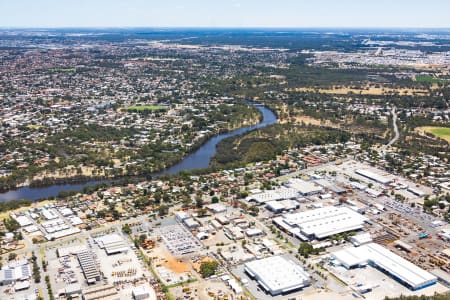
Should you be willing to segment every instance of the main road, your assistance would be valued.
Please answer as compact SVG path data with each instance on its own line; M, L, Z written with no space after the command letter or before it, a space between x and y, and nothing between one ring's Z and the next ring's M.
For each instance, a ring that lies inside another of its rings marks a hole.
M393 145L399 138L399 132L397 124L397 115L396 108L394 105L391 112L393 117L392 119L394 132L395 133L394 138L385 146L388 147L389 147Z

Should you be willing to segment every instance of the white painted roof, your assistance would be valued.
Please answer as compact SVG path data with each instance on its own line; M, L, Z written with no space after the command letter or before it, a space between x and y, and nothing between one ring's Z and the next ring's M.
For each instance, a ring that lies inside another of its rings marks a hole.
M418 287L437 280L435 276L401 257L385 248L375 243L370 243L356 248L349 248L335 252L333 255L336 259L349 266L371 262L396 277L407 283L413 287Z
M267 289L271 291L287 291L303 287L309 283L309 276L303 269L301 266L281 256L274 256L266 258L252 261L245 264L245 267L248 272L254 275L260 284Z

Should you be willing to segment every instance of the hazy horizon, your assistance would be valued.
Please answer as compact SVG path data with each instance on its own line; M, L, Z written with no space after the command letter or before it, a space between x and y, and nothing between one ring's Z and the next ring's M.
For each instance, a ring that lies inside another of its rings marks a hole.
M450 19L448 15L450 8L450 2L443 0L431 0L427 2L416 0L400 0L396 1L380 0L376 2L369 2L357 0L343 0L339 1L325 0L310 1L302 0L281 0L276 2L265 0L225 0L220 2L204 0L193 0L188 2L180 0L153 1L137 0L124 1L116 0L81 0L77 1L63 0L22 0L10 1L0 0L0 28L7 28L237 28L280 28L311 29L327 28L346 29L350 28L385 29L450 29Z

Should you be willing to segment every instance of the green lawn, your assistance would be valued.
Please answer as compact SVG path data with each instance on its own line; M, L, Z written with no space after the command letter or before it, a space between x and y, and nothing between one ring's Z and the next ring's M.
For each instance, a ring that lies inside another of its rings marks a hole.
M434 128L430 128L431 133L432 133L437 136L442 137L450 137L450 128L442 127L436 127Z
M133 106L130 106L122 109L129 111L160 111L167 110L167 107L163 106L153 105L137 105Z
M423 75L418 75L414 77L417 82L432 83L438 83L443 82L443 80L439 78L433 77L435 76Z
M34 130L37 130L43 128L45 127L41 125L27 125L27 128Z
M428 126L426 127L421 127L421 130L432 134L449 142L450 142L450 128L448 127L434 127Z

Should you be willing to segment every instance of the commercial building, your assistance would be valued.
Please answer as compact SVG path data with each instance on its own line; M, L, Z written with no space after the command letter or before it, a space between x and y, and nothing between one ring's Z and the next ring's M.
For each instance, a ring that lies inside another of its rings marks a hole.
M346 207L340 207L329 206L325 207L297 213L285 214L279 218L274 218L273 223L283 230L303 239L302 235L308 239L322 239L332 235L344 232L361 229L364 225L367 218L360 214ZM299 237L298 233L302 234Z
M297 192L303 196L310 196L319 193L323 191L323 187L320 186L313 182L309 181L305 181L297 178L293 178L285 182L284 185L289 188L295 189Z
M88 247L86 245L82 244L80 245L65 247L61 247L57 249L57 251L60 257L63 257L71 255L75 255L79 253L88 251Z
M227 209L226 206L220 203L214 203L206 206L211 212L216 213L225 213Z
M343 194L347 192L347 190L336 185L332 183L325 179L318 179L314 182L325 188L339 195Z
M11 215L11 217L17 221L21 227L22 227L34 224L33 223L32 220L26 216L21 216L15 217L15 215Z
M120 236L119 235L114 233L115 234L111 234L100 237L95 239L95 241L101 249L104 249L107 254L110 255L128 251L129 249L125 243L124 239Z
M273 296L283 294L287 294L296 290L298 290L310 284L309 275L305 272L301 266L292 261L280 256L274 256L245 263L244 268L245 272L252 278L257 281L262 288Z
M83 299L86 300L98 300L102 299L113 300L120 300L120 297L116 289L113 285L109 284L105 284L107 285L97 285L87 288L83 289L82 294L83 292Z
M356 175L357 174L364 177L382 184L386 185L392 182L393 181L391 177L386 175L381 175L368 170L362 169L359 169L355 170Z
M184 221L183 221L187 228L191 229L192 230L197 228L200 227L200 224L192 218L186 218L188 219L184 219Z
M242 229L236 226L228 225L228 226L224 228L226 229L224 232L227 237L233 240L237 240L244 239L244 234L242 231Z
M438 278L438 281L445 285L445 286L450 287L450 274L443 270L439 268L437 268L431 271L430 272Z
M442 228L438 234L440 237L447 241L450 241L450 228L446 227L448 228Z
M263 235L265 233L260 229L256 228L252 228L247 230L246 229L245 233L248 237L252 238L253 237L258 237Z
M58 216L54 210L52 210L42 209L41 214L46 220L50 220L57 219L58 217Z
M183 211L178 211L175 213L175 217L177 221L182 222L186 219L190 217L191 216L187 213Z
M295 200L291 200L287 199L288 200L276 201L270 201L266 203L266 208L274 213L281 213L286 211L298 209L300 207L300 203L299 202Z
M223 226L216 220L211 220L210 223L214 228L214 229L218 230L222 229Z
M66 207L59 209L60 214L65 217L72 216L74 214L72 210L69 208Z
M272 223L278 227L280 229L286 233L299 239L303 241L308 241L308 238L301 234L300 229L301 228L291 226L286 223L285 222L283 217L281 216L282 217L277 217L272 219Z
M75 298L80 295L82 294L82 288L80 284L76 283L77 284L69 284L67 285L63 288L58 291L58 295L61 296L66 296L64 297L70 296L73 298Z
M243 291L241 287L237 281L233 278L227 280L227 282L230 287L235 293L237 295L241 294Z
M335 252L332 255L333 259L338 262L347 269L355 268L366 265L370 265L389 275L404 285L413 290L418 290L434 284L437 282L437 277L422 269L385 248L375 243L371 243L355 248L349 248Z
M349 239L352 244L357 247L372 242L372 238L370 234L371 233L363 233L361 234L360 234L350 237L350 239Z
M277 214L285 211L285 208L283 204L278 201L270 201L266 203L266 208L272 212Z
M412 187L408 187L407 190L409 192L419 197L423 197L427 194L425 192L417 188Z
M133 288L132 292L132 296L134 300L142 300L146 299L151 300L156 300L156 295L154 290L150 288L142 286L138 287Z
M222 225L226 225L230 223L230 219L227 216L223 215L217 215L215 219Z
M246 200L249 202L255 202L260 205L270 201L278 201L288 199L294 199L300 196L297 189L291 188L278 188L280 189L273 190L269 190L267 191L262 193L258 193L247 197Z
M20 281L16 282L15 286L14 284L14 289L16 292L19 291L25 290L29 288L30 288L30 281L26 280L28 281Z
M92 284L96 282L96 281L100 281L100 273L94 260L90 252L86 251L82 252L77 253L77 258L80 265L83 273L88 284Z
M71 235L81 232L82 231L78 228L75 227L71 227L69 228L54 232L55 233L50 233L44 236L48 240L52 240Z
M12 266L7 266L3 267L0 271L0 285L6 285L11 284L15 282L25 281L31 278L31 270L30 266L27 261L24 264Z

